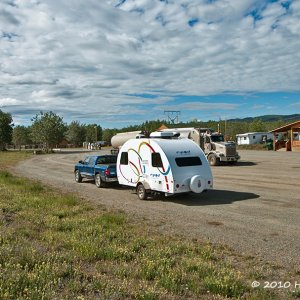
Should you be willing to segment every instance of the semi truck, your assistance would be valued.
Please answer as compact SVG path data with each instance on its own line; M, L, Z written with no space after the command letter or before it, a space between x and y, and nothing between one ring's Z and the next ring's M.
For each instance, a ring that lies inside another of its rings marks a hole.
M233 141L225 141L223 133L216 132L210 128L173 128L171 129L164 129L161 131L168 132L173 132L177 136L181 138L188 138L192 140L199 145L204 152L207 158L210 165L215 166L220 164L220 162L224 162L230 164L236 164L240 157L236 149L236 143Z

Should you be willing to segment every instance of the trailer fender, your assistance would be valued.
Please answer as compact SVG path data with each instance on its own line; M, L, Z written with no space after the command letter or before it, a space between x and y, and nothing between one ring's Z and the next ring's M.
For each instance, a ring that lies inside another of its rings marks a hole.
M144 181L139 181L136 186L136 187L140 184L142 184L146 190L150 190L150 186L148 182Z
M192 177L190 183L190 189L195 193L202 193L205 188L205 182L204 178L198 175L196 175Z

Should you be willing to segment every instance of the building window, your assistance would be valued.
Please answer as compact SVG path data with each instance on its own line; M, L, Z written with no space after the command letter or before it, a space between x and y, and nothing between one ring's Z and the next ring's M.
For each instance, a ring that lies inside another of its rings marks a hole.
M202 165L202 161L201 161L200 157L196 156L197 157L181 157L175 158L175 159L177 166L181 167L190 166L195 166Z
M244 137L244 141L245 140L248 138Z
M128 152L122 152L121 155L120 164L123 165L128 165Z
M160 153L152 153L152 166L155 167L161 168L163 167L163 163L162 162Z
M253 140L254 139L257 137L253 136Z

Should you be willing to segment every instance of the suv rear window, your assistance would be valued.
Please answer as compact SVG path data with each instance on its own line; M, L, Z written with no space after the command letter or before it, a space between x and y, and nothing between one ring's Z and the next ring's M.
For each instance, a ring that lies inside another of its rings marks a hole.
M116 163L117 159L117 156L102 156L104 157L99 157L97 161L97 164L105 164Z
M193 166L202 165L202 161L201 161L200 157L196 156L194 157L181 157L175 158L175 159L177 166L182 167L189 166Z

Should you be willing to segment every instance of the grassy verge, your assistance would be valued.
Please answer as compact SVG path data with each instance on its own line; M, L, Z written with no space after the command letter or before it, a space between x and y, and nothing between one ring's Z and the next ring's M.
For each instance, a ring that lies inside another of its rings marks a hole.
M127 216L121 213L108 212L94 206L86 201L67 194L59 194L50 189L35 182L13 176L5 170L0 172L0 299L223 299L227 298L242 299L277 299L275 294L265 290L251 288L251 281L261 278L269 272L266 267L256 266L253 258L243 259L243 266L240 261L227 247L218 247L197 241L186 240L179 237L168 237L148 231L144 224L137 224L130 221ZM232 261L240 262L233 265Z
M22 151L14 152L16 151L10 152L12 151L0 151L0 170L5 170L13 166L20 161L32 156L33 155L32 152Z

